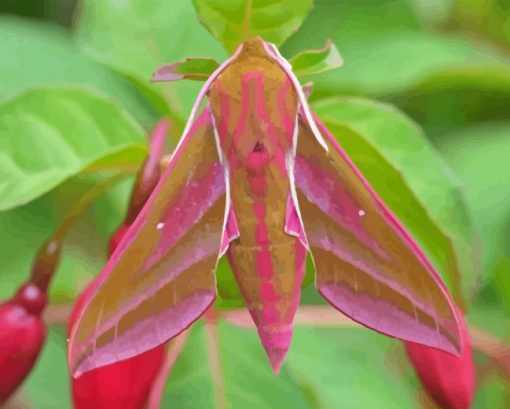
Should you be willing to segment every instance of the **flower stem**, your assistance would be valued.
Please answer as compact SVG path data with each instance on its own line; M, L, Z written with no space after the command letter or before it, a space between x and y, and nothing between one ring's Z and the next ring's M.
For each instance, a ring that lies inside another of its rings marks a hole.
M132 174L127 172L121 172L114 175L103 182L95 185L80 198L66 215L60 225L56 228L51 237L46 240L41 246L33 262L30 277L30 281L38 286L43 292L47 292L51 280L57 270L61 254L62 245L67 233L85 209L101 195L118 182Z

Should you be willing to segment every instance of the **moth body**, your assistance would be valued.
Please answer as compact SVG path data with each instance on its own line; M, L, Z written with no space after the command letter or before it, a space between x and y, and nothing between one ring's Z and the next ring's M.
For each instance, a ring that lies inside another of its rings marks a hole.
M288 76L267 54L260 39L254 39L244 45L243 49L229 67L219 75L212 85L209 94L210 111L216 125L219 144L229 169L231 211L237 220L238 237L230 243L227 255L238 284L257 327L263 345L267 352L274 370L278 371L289 346L292 334L292 322L299 300L301 283L303 278L306 251L299 239L285 232L287 206L291 189L286 157L291 153L298 109L298 97Z

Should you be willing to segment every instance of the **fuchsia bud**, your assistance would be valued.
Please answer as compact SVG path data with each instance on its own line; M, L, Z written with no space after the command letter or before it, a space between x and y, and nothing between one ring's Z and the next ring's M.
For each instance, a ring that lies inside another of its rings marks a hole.
M427 392L442 409L470 409L475 390L475 371L472 353L472 348L467 326L461 312L459 311L459 320L461 324L461 333L462 351L459 357L453 355L434 348L411 342L405 342L408 355L418 376Z
M153 382L160 369L165 357L165 348L162 346L130 359L90 371L77 378L72 378L72 392L75 409L139 409L144 408ZM77 317L89 294L92 284L81 294L76 303L69 322L69 333ZM122 226L114 236L121 235L120 231L126 226Z
M39 317L47 302L45 294L34 284L29 282L21 287L12 299L0 305L0 404L6 401L30 372L39 354L44 343L46 333L44 323Z
M170 126L170 121L167 119L162 119L156 125L151 134L151 137L149 153L138 174L133 190L127 216L126 215L125 224L132 224L141 210L159 180L161 173L161 166L160 164L164 151L166 135Z

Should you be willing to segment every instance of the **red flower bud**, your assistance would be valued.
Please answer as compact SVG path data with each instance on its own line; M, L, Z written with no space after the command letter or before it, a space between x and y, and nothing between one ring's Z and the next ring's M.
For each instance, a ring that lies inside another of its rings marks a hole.
M93 370L84 374L77 378L72 378L72 390L75 409L141 409L145 406L152 384L160 369L165 357L165 347L161 346L133 358ZM88 296L90 285L79 297L70 318L69 327L69 332Z
M87 372L78 378L72 380L72 388L74 405L75 409L140 409L144 408L153 382L162 364L165 352L164 348L157 348L136 357Z
M432 397L441 408L448 409L466 409L470 408L474 396L475 388L475 371L472 353L472 347L467 328L461 312L458 315L461 322L461 331L462 351L459 357L453 355L427 346L410 342L405 342L408 355L414 367L416 372L428 394Z
M46 296L36 285L29 283L22 286L13 299L0 305L0 404L6 401L30 372L39 354L44 343L46 333L44 324L40 317L41 312L46 304Z

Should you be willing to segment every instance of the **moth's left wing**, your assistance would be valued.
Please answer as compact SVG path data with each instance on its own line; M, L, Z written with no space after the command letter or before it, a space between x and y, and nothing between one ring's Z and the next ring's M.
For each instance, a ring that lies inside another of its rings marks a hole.
M102 366L132 357L156 347L181 332L200 316L217 296L214 272L219 255L228 241L223 236L226 221L227 193L225 168L221 162L215 141L213 126L209 113L206 109L191 127L173 155L169 165L152 194L91 289L91 296L81 313L71 335L69 353L70 366L74 375Z
M420 249L403 227L391 213L326 128L320 122L316 122L323 139L321 144L306 119L300 119L293 170L298 208L311 254L316 268L316 285L320 293L335 307L359 323L388 335L458 353L460 348L458 324L451 299L444 285Z

